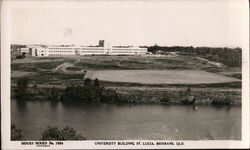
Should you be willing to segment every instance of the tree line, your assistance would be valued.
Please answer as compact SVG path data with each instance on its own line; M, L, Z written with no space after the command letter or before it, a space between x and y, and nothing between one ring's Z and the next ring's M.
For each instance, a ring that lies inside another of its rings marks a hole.
M40 97L55 101L76 102L107 102L109 103L120 102L116 91L112 89L105 89L105 87L101 85L98 79L92 80L90 78L86 78L83 85L76 85L78 86L71 85L67 86L64 88L58 88L54 87L50 88L37 88L37 87L36 83L33 87L28 87L29 81L28 77L23 77L17 80L17 87L15 90L15 98L18 100L35 100L39 98Z
M201 57L205 58L211 61L216 61L224 64L230 67L241 67L242 53L242 49L238 47L237 48L217 47L203 47L183 46L170 46L172 47L165 46L161 46L156 45L148 47L148 51L154 53L152 54L156 54L160 51L164 53L165 52L179 52L182 54L197 55Z
M140 98L133 97L132 93L123 94L119 93L112 89L107 89L101 85L98 79L92 80L88 78L85 79L83 85L76 85L78 86L70 85L63 88L54 87L50 88L38 88L36 84L33 85L33 87L28 87L29 79L26 77L22 77L17 80L17 87L15 90L15 97L18 101L27 100L41 100L39 99L46 100L68 102L93 102L116 103L134 103L143 102L146 98L141 95L139 96ZM155 103L159 103L168 104L175 103L177 102L181 104L193 104L200 101L205 98L192 91L189 85L186 91L180 91L176 94L169 93L161 97L160 96L158 100L154 100ZM207 97L213 102L210 104L221 105L228 105L232 103L234 98L233 96L226 96L223 93L219 95L216 94L211 97L208 94Z

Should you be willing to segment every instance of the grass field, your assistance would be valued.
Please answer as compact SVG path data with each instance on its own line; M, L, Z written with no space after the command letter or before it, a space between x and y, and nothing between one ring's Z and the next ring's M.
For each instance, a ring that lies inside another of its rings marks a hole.
M152 86L180 86L190 84L201 87L209 86L210 87L239 87L241 76L241 68L230 68L225 66L221 67L215 66L200 59L190 56L185 56L179 55L174 57L170 57L162 55L159 56L152 55L148 56L85 56L63 57L32 57L16 60L11 63L12 77L13 81L22 76L28 76L32 83L45 84L50 84L54 83L58 84L69 83L78 81L82 84L83 78L82 72L86 69L87 73L86 77L97 78L102 81L105 85L116 86L125 86L123 85L136 86L142 84ZM68 68L54 69L63 64L72 64L67 67Z
M147 70L172 69L199 69L197 70L209 68L217 69L219 68L210 64L205 61L200 60L190 56L179 56L175 57L161 56L76 56L74 57L48 57L40 58L32 57L23 59L19 59L15 60L11 63L11 69L13 70L26 71L30 71L34 68L41 69L52 69L63 63L68 62L73 63L77 61L73 66L68 69L71 70L79 70L83 69L90 70L100 70L98 69L105 70L115 70L113 69L122 70L140 69Z
M11 77L16 78L25 76L29 74L31 72L17 71L12 71L11 73Z
M211 67L215 67L214 66L204 61L196 59L196 58L189 56L182 56L172 57L166 56L162 55L164 56L88 56L80 57L80 62L74 65L77 67L83 69L91 70L95 69L108 70L115 70L113 69L122 70L140 69L149 70L170 69L199 69Z
M85 77L88 77L93 79L97 78L102 81L119 82L139 83L142 84L203 84L218 83L233 82L240 81L240 80L233 78L215 74L204 71L198 70L100 70L98 71L88 71Z
M16 59L12 61L12 64L17 64L22 63L20 64L25 63L41 63L45 62L58 61L62 61L65 59L58 57L27 57L23 59Z

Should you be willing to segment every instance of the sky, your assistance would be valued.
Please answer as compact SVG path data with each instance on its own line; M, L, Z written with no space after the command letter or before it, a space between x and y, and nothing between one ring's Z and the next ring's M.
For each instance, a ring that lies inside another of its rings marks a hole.
M240 47L241 45L243 31L242 27L244 22L244 12L242 0L237 1L219 0L207 0L203 1L193 0L160 0L154 1L146 0L128 1L123 2L119 1L89 1L59 2L54 4L46 2L37 3L24 7L18 7L12 10L11 19L11 44L64 44L87 45L97 45L99 40L103 40L108 41L114 45L136 45L140 46L145 45L149 46L155 44L163 46L193 46L232 47Z

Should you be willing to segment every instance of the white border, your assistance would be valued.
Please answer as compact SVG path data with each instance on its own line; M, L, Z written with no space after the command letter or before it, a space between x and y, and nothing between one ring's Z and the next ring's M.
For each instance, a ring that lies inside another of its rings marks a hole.
M183 146L150 146L146 145L136 146L102 146L93 144L96 141L64 141L63 146L57 145L52 145L46 148L49 149L95 149L136 149L134 148L142 149L169 149L196 148L249 148L249 5L247 0L242 0L240 6L237 6L245 10L244 16L246 20L243 27L245 34L242 34L243 52L242 65L242 72L243 70L242 79L242 141L227 140L219 141L220 140L206 141L182 141L186 144ZM45 147L38 147L35 145L21 145L21 141L10 141L10 52L9 54L11 32L10 28L11 22L11 10L15 8L20 8L24 9L33 8L61 8L65 9L75 7L79 8L83 6L69 5L78 2L74 0L71 4L69 1L47 1L43 2L39 1L36 2L32 1L3 1L1 7L1 69L1 114L2 122L1 120L2 146L3 149L46 149ZM228 0L229 7L235 7L233 1ZM105 1L101 1L100 3L106 4ZM143 142L141 141L137 140L134 142ZM132 1L126 1L127 4ZM83 1L86 3L89 1ZM86 7L90 7L87 4ZM119 142L117 141L111 141L114 142Z

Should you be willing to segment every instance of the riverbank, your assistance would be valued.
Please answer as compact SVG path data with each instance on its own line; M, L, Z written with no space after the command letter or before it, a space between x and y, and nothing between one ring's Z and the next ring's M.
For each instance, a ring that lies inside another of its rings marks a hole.
M212 105L210 104L217 105L241 105L241 92L239 91L206 91L205 89L201 91L181 91L177 89L176 90L170 91L160 91L148 90L144 91L138 90L128 90L118 91L118 96L122 99L121 101L129 103L147 103L166 104L184 104L205 105Z
M206 88L199 88L195 89L189 88L161 88L161 89L150 87L152 88L146 88L114 87L110 87L106 89L102 89L101 93L97 92L91 92L87 93L88 97L74 98L69 94L68 98L64 97L66 88L60 88L36 87L35 90L33 86L26 89L28 93L24 100L39 101L49 100L50 101L60 101L73 102L75 101L99 103L120 103L143 104L181 104L188 105L192 104L197 105L241 105L241 89L235 90L230 89L228 90L217 90ZM17 88L12 86L12 93L11 97L16 99L16 92ZM90 89L85 89L86 92ZM75 93L76 96L80 94Z

